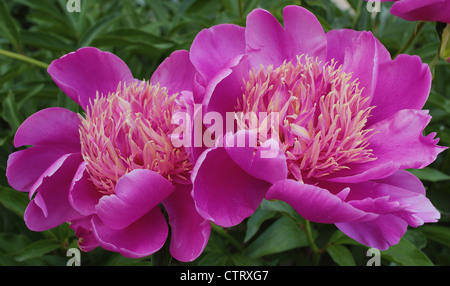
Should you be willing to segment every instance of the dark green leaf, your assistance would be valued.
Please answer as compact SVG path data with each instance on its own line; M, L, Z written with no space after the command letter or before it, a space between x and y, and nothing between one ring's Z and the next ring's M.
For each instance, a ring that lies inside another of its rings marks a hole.
M59 248L60 246L58 242L51 240L40 240L35 242L34 242L25 247L21 252L16 255L15 256L15 260L20 262L35 258L38 258L51 252Z
M342 245L332 245L326 249L327 253L328 253L335 263L341 266L355 266L356 264L352 254L348 248Z
M261 257L267 255L281 252L308 245L308 242L305 233L300 229L299 225L290 218L285 216L283 216L275 222L251 244L244 252L247 255L251 258Z
M399 243L391 247L387 250L381 252L382 257L402 266L432 266L433 264L426 254L417 248L410 242L406 239L402 238Z
M27 193L25 193L19 192L7 187L0 186L0 203L10 210L12 211L21 217L23 216L26 207L29 202L28 196Z

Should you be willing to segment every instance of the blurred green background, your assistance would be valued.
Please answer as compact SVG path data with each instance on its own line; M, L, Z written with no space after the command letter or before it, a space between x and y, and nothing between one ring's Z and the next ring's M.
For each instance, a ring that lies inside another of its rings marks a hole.
M25 118L44 108L58 106L81 112L76 105L57 88L46 71L46 66L53 60L82 47L94 46L117 55L127 63L136 78L148 79L159 64L176 49L188 49L197 33L203 29L221 23L233 23L244 26L247 13L257 7L269 10L282 22L282 7L291 4L301 5L312 11L321 22L325 30L345 28L371 31L389 50L394 58L398 52L418 55L432 68L434 79L431 93L425 109L429 109L433 118L426 130L427 134L436 131L441 139L440 145L450 146L450 64L436 57L440 43L439 35L442 28L434 23L421 24L402 20L389 14L391 3L382 3L380 13L369 13L364 0L349 0L347 8L338 7L334 1L226 0L217 1L193 0L107 0L80 0L82 11L70 13L66 10L67 0L0 0L0 265L65 265L71 257L66 256L67 249L77 247L76 238L67 224L48 231L38 233L27 230L23 220L23 213L29 201L27 194L14 191L8 184L5 175L8 155L15 150L12 143L15 132ZM334 225L311 224L312 237L318 249L312 248L304 231L306 223L285 203L264 201L255 214L240 225L227 229L213 227L210 240L203 254L195 262L183 264L172 259L169 265L366 265L372 256L367 253L368 248L343 235ZM429 198L442 214L442 219L437 223L409 230L399 244L381 253L381 265L450 265L450 154L447 150L427 169L413 171L426 186ZM152 257L132 260L99 248L91 252L81 254L81 265L151 265Z

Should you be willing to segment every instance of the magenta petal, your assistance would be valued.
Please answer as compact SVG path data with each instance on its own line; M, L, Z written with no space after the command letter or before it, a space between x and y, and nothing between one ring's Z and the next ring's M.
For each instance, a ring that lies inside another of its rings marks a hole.
M423 185L420 180L410 173L403 170L399 170L392 175L386 178L378 180L354 184L332 184L321 182L321 186L336 188L349 187L351 190L345 200L353 206L362 210L378 214L378 217L371 221L361 222L349 222L336 224L342 231L352 238L366 245L383 250L397 243L406 231L408 225L413 227L417 227L425 223L436 222L440 218L440 214L425 195L425 190Z
M266 10L260 9L254 9L247 17L247 21L245 35L246 39L247 51L251 56L251 62L253 67L258 68L260 64L267 66L273 65L275 68L281 65L290 55L286 50L285 35L285 31L276 18Z
M98 91L101 94L106 95L111 92L115 92L120 82L125 83L132 83L134 79L131 72L128 67L120 58L109 52L104 52L92 47L87 47L68 54L52 62L48 68L48 72L54 81L61 89L67 95L77 103L85 110L88 105L90 100L94 99Z
M168 226L164 217L160 209L156 207L151 210L147 213L131 224L121 229L112 229L105 225L96 215L92 219L92 223L93 233L96 239L102 248L119 253L126 257L133 258L138 258L147 256L152 254L159 250L164 244L168 235Z
M371 105L376 107L371 112L371 116L368 120L368 125L386 118L394 114L401 109L422 109L428 97L431 87L431 73L427 64L423 64L421 60L418 56L400 55L394 60L381 64L379 69L378 82Z
M217 112L222 116L224 125L226 122L227 112L234 111L238 98L242 95L243 80L249 76L249 70L247 57L242 55L236 57L229 61L223 69L219 71L209 83L206 88L202 103L204 108L204 115L208 112Z
M252 67L259 68L260 64L267 66L273 65L275 68L281 65L285 60L290 61L295 61L297 56L304 55L315 58L317 57L321 60L325 60L326 50L326 40L324 31L317 19L313 14L304 8L296 6L286 6L283 11L285 29L283 28L275 17L267 11L262 9L255 9L247 17L246 39L247 47L247 52L251 55L250 59Z
M447 0L430 0L426 1L418 0L406 0L404 1L397 1L392 7L390 12L395 15L409 21L425 21L450 23L450 5Z
M210 28L202 30L195 38L190 49L190 58L193 64L205 81L210 81L219 71L223 69L230 60L245 53L245 28L243 27L231 24L221 24Z
M358 209L351 205L343 201L343 199L325 189L311 185L306 184L289 179L275 183L266 194L266 199L271 200L275 199L283 201L290 205L304 218L311 221L321 223L330 223L362 221L372 220L378 215Z
M327 45L327 41L325 33L320 23L314 14L304 8L299 6L292 5L290 6L286 6L283 11L283 20L288 40L288 46L290 49L290 55L289 59L295 60L297 56L304 54L315 59L316 57L320 61L324 61L326 57Z
M399 169L406 169L410 168L417 169L423 168L433 162L439 153L446 149L436 145L439 140L434 138L436 134L432 133L426 136L422 134L424 129L431 120L431 116L429 116L427 111L411 110L405 109L394 114L394 115L371 126L376 134L369 139L370 144L369 148L373 149L373 153L381 162L392 161L399 166Z
M158 204L173 192L174 186L166 179L157 173L146 169L136 169L122 176L118 181L115 188L115 194L102 197L96 207L97 214L104 224L113 229L121 229L126 227L136 221L154 208L157 208Z
M71 222L70 226L75 232L75 234L78 239L78 247L83 251L87 252L91 251L99 246L99 244L96 239L92 231L91 222L91 216L87 216Z
M72 208L69 202L68 195L72 180L75 173L82 160L80 154L73 154L66 157L59 168L51 175L43 178L41 183L36 190L37 194L30 203L25 211L24 218L27 226L30 230L37 231L44 231L55 227L65 222L71 221L79 218L82 216Z
M45 173L47 169L64 156L67 156L67 151L49 146L36 146L31 148L26 149L15 152L10 155L7 162L6 176L8 180L9 185L18 191L29 192L38 179Z
M193 261L202 253L208 241L211 229L211 225L209 221L202 218L197 211L192 197L191 196L192 185L177 185L176 190L168 198L163 201L163 205L167 212L169 217L169 223L172 229L171 233L170 252L175 259L184 262Z
M277 181L287 179L288 173L285 154L279 149L279 145L275 140L271 139L266 141L254 151L252 143L256 142L258 134L251 131L241 130L232 135L228 133L225 137L224 146L228 154L236 164L237 164L250 175L254 177L274 184Z
M417 227L425 223L436 222L440 219L440 213L432 204L429 199L425 195L425 189L421 181L411 173L403 170L400 170L388 178L374 181L384 187L382 190L388 195L390 196L390 200L397 202L403 207L402 213L399 214L411 227Z
M399 242L401 238L406 232L408 224L405 221L398 217L393 215L383 215L371 221L355 223L337 223L336 226L348 236L365 245L381 250L385 250Z
M432 133L426 136L422 135L424 129L431 119L427 111L404 109L389 117L371 126L374 130L374 134L369 140L369 148L373 150L373 154L377 159L373 161L359 164L357 163L349 165L349 170L337 172L333 177L327 179L328 181L354 183L384 178L388 177L400 169L417 169L424 168L435 160L438 154L446 149L446 147L437 146L438 139L435 139L436 134Z
M371 32L360 32L357 38L353 38L351 45L346 48L346 50L342 68L345 73L352 73L352 79L358 79L361 88L363 88L362 94L363 96L372 97L376 86L378 73L379 58L376 39Z
M250 175L232 160L225 148L215 147L205 151L198 159L192 174L193 188L192 194L198 210L201 216L214 222L215 224L226 227L237 225L244 219L250 216L256 209L263 199L266 192L270 185L269 183L257 179Z
M35 113L26 119L18 129L14 139L14 146L17 147L27 145L45 145L57 147L68 151L65 153L79 152L81 147L80 146L79 129L80 121L78 114L63 108L55 107L42 110Z
M69 200L72 206L78 211L82 214L88 216L96 213L95 207L98 203L102 195L97 189L90 179L90 177L86 170L87 163L83 162L79 167L74 177L69 194Z
M184 90L192 91L194 82L195 73L196 71L189 58L189 52L183 50L179 50L174 52L160 64L152 76L150 82L155 85L159 83L161 87L167 87L169 95L179 93Z
M356 39L363 33L368 33L349 29L337 29L335 30L331 30L326 33L327 41L327 61L334 59L341 64L343 64L345 60L345 56L348 49L352 49L353 44ZM391 57L389 52L384 46L378 39L374 37L378 58L378 63L381 64L385 62L391 61Z

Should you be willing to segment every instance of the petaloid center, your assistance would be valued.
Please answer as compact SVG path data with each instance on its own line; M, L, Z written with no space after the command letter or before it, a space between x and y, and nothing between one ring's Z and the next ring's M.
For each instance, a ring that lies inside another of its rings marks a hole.
M188 155L183 148L174 148L171 142L170 135L175 127L171 123L172 114L179 108L176 102L177 94L168 95L167 90L157 85L153 85L147 82L141 82L122 87L120 83L116 92L102 97L98 95L88 108L85 117L80 116L81 120L80 132L82 156L87 164L87 169L92 181L99 191L106 194L112 194L116 184L120 177L129 172L136 169L147 169L155 171L170 180L186 180L192 167L188 159Z
M248 80L245 84L242 97L235 109L243 114L263 112L269 114L277 114L278 119L276 128L272 128L270 136L278 140L282 150L286 155L290 177L300 181L305 179L322 177L347 168L350 163L367 162L376 159L369 148L368 138L373 134L372 130L364 128L372 108L368 103L369 98L363 96L357 79L352 79L351 74L344 73L334 61L326 64L320 63L308 57L300 56L296 62L286 62L278 68L268 67L263 67L259 70L252 70ZM241 118L240 127L255 129L255 123ZM263 121L259 120L260 128Z

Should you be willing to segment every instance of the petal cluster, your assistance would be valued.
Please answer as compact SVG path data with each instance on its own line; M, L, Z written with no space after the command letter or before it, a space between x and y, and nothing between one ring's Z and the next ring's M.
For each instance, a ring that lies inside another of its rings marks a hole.
M169 137L172 128L171 119L173 113L179 108L178 97L180 91L190 86L189 78L195 75L188 70L180 75L179 80L167 81L167 74L189 61L185 51L177 51L161 65L150 82L142 82L134 79L126 64L115 55L92 48L83 48L54 61L47 69L57 85L84 109L85 114L78 114L63 108L47 108L26 119L17 132L14 143L16 147L28 145L33 147L12 153L8 160L7 177L10 185L20 191L29 192L31 201L25 212L25 222L32 231L44 231L68 221L79 239L79 245L82 250L89 251L99 246L129 257L143 257L155 253L165 244L171 225L170 249L172 256L181 261L192 261L201 254L209 238L210 224L198 214L190 194L192 185L188 177L193 168L185 148L174 148Z
M6 174L10 185L17 190L29 193L30 202L25 213L25 222L32 231L43 231L68 222L79 239L79 246L87 252L99 246L129 257L145 257L161 249L170 235L170 253L179 261L193 261L203 252L209 238L211 222L224 227L237 225L253 214L263 200L281 200L288 203L304 218L313 222L333 224L349 236L366 245L383 250L397 243L408 228L439 220L440 214L426 196L424 185L406 169L427 167L445 148L437 145L436 133L423 134L432 117L423 108L431 89L431 71L418 56L400 55L393 59L388 51L370 32L342 29L325 32L315 16L303 7L288 6L283 9L283 25L265 9L255 9L248 15L245 27L223 24L202 30L195 38L189 51L175 51L161 64L148 82L135 79L127 65L115 55L92 48L83 48L55 60L49 67L48 72L56 84L84 110L83 115L61 108L47 108L32 115L20 126L14 139L15 147L32 146L10 154ZM416 15L420 8L448 10L444 0L431 1L426 6L422 1L400 0L394 4L393 11L408 3L409 15ZM183 119L193 129L184 129L183 144L175 140L179 114L188 114ZM199 133L214 138L213 145L195 141ZM206 120L210 114L221 120ZM226 133L214 134L218 127Z
M388 51L371 33L343 29L324 32L318 20L306 9L296 6L287 6L283 12L283 27L268 11L257 9L248 14L246 28L232 25L220 25L201 31L195 39L190 51L190 58L197 71L192 101L201 105L203 114L210 112L225 115L230 112L278 113L279 123L267 136L259 136L261 126L267 130L267 120L252 121L252 116L236 117L238 130L223 135L223 142L258 142L243 148L231 143L200 149L194 169L192 194L201 215L223 226L236 225L252 214L263 199L286 201L303 217L314 222L334 224L349 236L369 246L383 250L398 242L409 226L416 227L428 222L436 222L441 216L426 197L423 184L405 169L422 168L432 163L445 148L438 146L434 133L424 136L423 131L432 117L423 108L431 88L431 72L418 56L401 55L393 60ZM264 148L272 148L272 156L263 156ZM205 52L213 60L209 62L202 56Z

